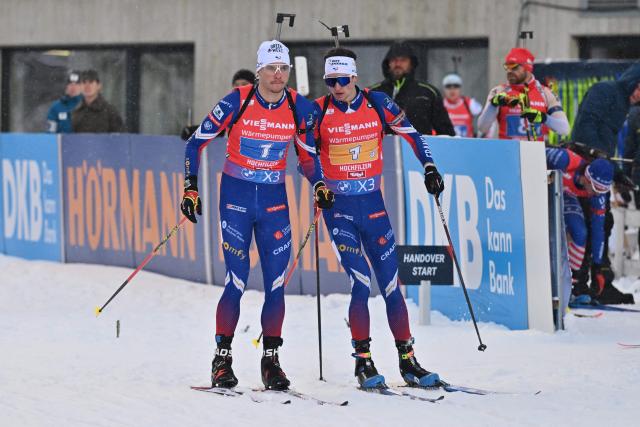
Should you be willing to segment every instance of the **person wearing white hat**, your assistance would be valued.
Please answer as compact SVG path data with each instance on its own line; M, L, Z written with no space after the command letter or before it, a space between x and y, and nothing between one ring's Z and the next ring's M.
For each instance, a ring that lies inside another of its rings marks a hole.
M312 131L315 119L312 104L287 86L291 67L288 48L278 40L264 41L258 49L256 70L259 83L238 87L216 104L187 142L185 153L185 189L181 207L183 214L192 222L197 222L196 214L201 215L202 211L197 182L200 151L223 130L227 130L228 140L219 193L220 231L225 262L225 287L216 311L216 335L217 348L211 372L212 387L234 387L239 382L233 372L231 345L240 313L240 301L248 279L250 264L248 256L253 233L255 236L263 273L265 297L261 318L264 350L261 362L262 381L267 389L285 390L291 384L279 365L279 348L283 342L281 335L285 309L284 293L285 275L291 252L291 228L285 183L285 172L288 149L291 142L299 154L300 169L315 188L317 206L324 208L332 206L332 195L323 184Z
M473 124L473 119L481 113L482 109L482 105L474 99L461 94L462 80L458 74L452 73L445 76L442 83L444 96L443 103L448 113L455 130L456 136L465 137L471 137L475 136Z
M68 133L72 132L71 112L81 103L83 98L82 93L82 87L80 79L80 73L76 71L70 71L67 76L67 82L64 95L52 104L47 114L48 132L53 133Z

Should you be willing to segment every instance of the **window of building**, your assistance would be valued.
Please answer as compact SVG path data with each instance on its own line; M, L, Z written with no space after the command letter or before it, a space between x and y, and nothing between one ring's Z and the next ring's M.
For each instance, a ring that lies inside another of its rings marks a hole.
M36 48L12 48L2 50L1 130L15 132L42 132L47 130L46 116L51 104L63 95L69 70L95 69L99 74L104 98L118 110L124 121L128 132L158 134L178 134L187 119L187 111L193 100L193 45L150 45L146 46L128 46Z

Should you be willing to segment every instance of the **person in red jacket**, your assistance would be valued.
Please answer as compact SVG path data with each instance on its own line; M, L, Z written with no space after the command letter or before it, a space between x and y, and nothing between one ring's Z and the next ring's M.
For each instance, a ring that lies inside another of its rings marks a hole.
M493 123L497 120L499 127L499 139L526 139L544 141L546 135L550 129L561 135L569 135L570 128L567 118L557 98L550 89L537 81L532 73L534 57L526 48L513 48L506 56L504 62L508 83L498 85L490 91L483 111L478 119L478 130L483 133L488 133Z
M473 119L481 113L482 109L482 105L473 98L463 96L461 92L462 84L462 78L457 74L453 73L445 76L442 83L444 89L443 92L444 96L443 103L448 113L455 130L456 136L465 137L474 137L475 135L473 123Z

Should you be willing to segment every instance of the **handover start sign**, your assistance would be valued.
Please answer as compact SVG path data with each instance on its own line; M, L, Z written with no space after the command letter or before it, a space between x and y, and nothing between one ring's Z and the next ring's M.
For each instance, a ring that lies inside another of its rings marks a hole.
M429 281L435 285L453 285L453 263L447 246L419 246L407 245L407 246L397 246L397 252L399 267L399 278L402 283L406 285L418 285L422 281Z

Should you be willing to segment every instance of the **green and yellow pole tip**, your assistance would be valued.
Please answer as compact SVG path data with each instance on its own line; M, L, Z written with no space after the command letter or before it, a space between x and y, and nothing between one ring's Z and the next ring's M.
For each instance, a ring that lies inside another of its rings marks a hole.
M102 310L101 309L99 306L96 306L94 310L96 318L97 317L98 317Z
M259 340L254 338L253 340L252 338L252 343L256 349L257 347L258 349L259 344Z

